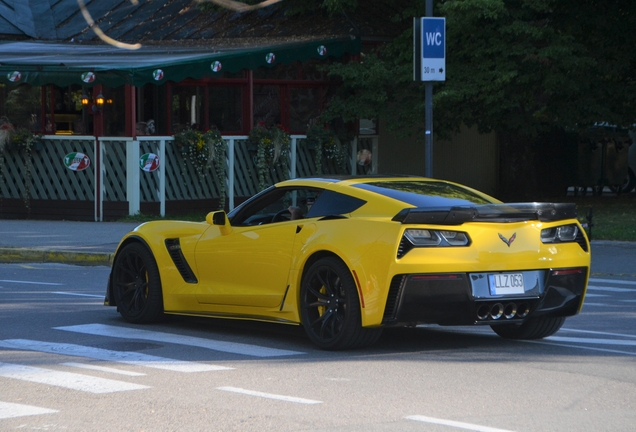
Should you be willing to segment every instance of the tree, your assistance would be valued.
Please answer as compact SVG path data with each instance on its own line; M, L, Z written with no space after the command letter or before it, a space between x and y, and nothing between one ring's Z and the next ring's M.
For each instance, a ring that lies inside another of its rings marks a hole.
M550 173L537 173L537 167L544 166L541 151L555 157L568 157L559 145L566 137L566 132L582 130L597 122L628 126L636 123L636 52L632 49L636 41L636 3L631 0L604 2L589 0L449 0L436 2L435 16L445 16L447 24L447 81L434 86L434 130L436 135L449 135L462 124L478 126L482 132L495 131L499 134L502 151L502 195L530 196L543 187L555 183ZM402 13L392 19L403 22L404 32L392 42L383 46L375 53L365 55L362 62L334 66L329 73L342 79L341 91L330 103L326 116L341 115L346 119L380 116L393 128L409 132L414 124L421 124L423 116L423 84L412 82L412 17L423 16L424 0L406 1ZM372 7L372 0L357 7Z

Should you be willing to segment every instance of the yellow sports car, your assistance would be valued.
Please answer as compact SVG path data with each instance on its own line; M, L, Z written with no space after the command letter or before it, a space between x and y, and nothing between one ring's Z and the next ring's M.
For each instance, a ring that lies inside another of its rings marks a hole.
M384 327L424 323L446 325L489 325L501 337L521 339L544 338L557 332L567 317L577 314L582 308L590 269L590 245L585 232L577 220L575 204L529 203L505 204L485 194L459 184L418 177L377 177L310 178L285 181L266 189L230 212L216 211L208 214L205 222L156 221L142 224L123 238L117 250L109 279L105 305L116 306L123 318L131 323L148 323L160 319L163 314L175 314L269 321L303 326L310 340L323 349L346 349L371 345L378 339Z

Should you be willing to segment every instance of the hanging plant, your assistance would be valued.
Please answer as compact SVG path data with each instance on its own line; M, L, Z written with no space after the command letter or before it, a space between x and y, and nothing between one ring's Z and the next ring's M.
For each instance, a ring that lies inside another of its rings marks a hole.
M315 124L308 129L306 141L309 148L314 150L314 159L316 170L316 174L323 174L322 168L323 164L323 159L332 160L340 167L345 166L348 158L348 154L347 150L341 143L340 139L331 129Z
M281 169L284 179L289 179L289 159L291 140L290 136L280 124L267 129L264 123L260 123L250 131L249 141L257 148L256 159L256 165L258 173L259 183L259 189L262 190L269 185L266 179L266 174L271 172L277 168Z
M1 117L0 120L0 185L4 184L4 179L3 175L4 171L5 163L4 151L7 143L10 139L10 135L14 129L9 120L5 117Z
M32 151L35 144L39 142L42 137L40 134L35 134L26 128L15 128L5 116L0 119L0 181L4 181L3 174L5 164L4 151L14 151L23 153L25 162L25 187L22 195L25 206L28 212L30 209L30 188L32 176Z
M25 188L23 194L23 199L27 212L30 212L30 188L32 176L32 154L33 146L43 137L39 134L34 134L29 130L25 128L18 128L13 135L11 139L14 148L24 153L25 161Z
M192 165L200 177L205 177L206 172L209 167L208 163L211 158L211 148L203 137L202 133L193 129L189 129L174 135L174 140L185 161L189 161Z
M226 193L226 188L227 166L226 161L227 147L225 141L222 137L220 131L216 128L212 128L203 134L203 138L209 147L210 151L210 158L219 182L218 186L219 190L219 209L225 209Z
M23 128L17 128L11 135L10 144L11 142L11 149L19 151L24 151L30 155L32 150L34 146L42 137L42 135L32 133L29 129Z
M219 208L225 208L226 192L226 144L217 128L213 128L203 133L193 129L188 129L180 133L174 135L174 140L184 159L190 162L195 169L198 175L202 178L206 176L211 165L213 165L219 181Z
M8 119L7 117L0 117L0 153L3 153L5 148L10 141L13 133L15 129Z

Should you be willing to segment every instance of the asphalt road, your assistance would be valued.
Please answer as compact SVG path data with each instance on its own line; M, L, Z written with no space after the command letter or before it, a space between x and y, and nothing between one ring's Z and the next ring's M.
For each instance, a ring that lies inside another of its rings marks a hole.
M114 309L102 306L108 268L47 264L0 264L0 430L95 431L444 431L632 431L636 422L636 279L632 263L622 268L616 263L633 256L633 248L618 248L613 244L593 248L593 275L582 314L567 320L563 329L551 338L533 342L510 341L499 338L488 328L428 326L387 331L376 345L363 351L331 352L316 350L297 327L180 317L157 325L135 326L125 323Z
M632 242L594 241L592 243L592 269L591 267L592 276L597 275L610 275L636 277L636 243Z

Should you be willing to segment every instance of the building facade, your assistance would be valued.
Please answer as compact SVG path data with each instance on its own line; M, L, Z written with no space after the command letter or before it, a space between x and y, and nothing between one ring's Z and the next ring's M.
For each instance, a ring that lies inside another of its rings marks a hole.
M331 62L356 61L361 52L396 35L398 30L385 21L391 10L364 11L358 16L289 17L279 5L244 14L200 11L195 1L184 0L132 2L85 2L99 28L120 45L106 44L90 29L75 0L40 0L28 3L7 0L0 22L0 128L27 131L39 137L28 150L3 139L0 129L0 179L0 218L20 217L109 220L140 211L146 213L186 213L233 207L262 187L263 168L257 160L258 148L249 137L255 126L284 129L290 137L286 165L268 167L268 183L292 176L373 173L423 174L423 147L414 140L393 139L374 118L346 125L336 119L318 125L331 131L338 141L338 157L332 156L307 136L338 84L325 72ZM200 176L173 137L191 129L202 132L218 129L224 140L225 170L216 172L210 162L205 176ZM451 180L474 184L487 192L494 190L494 169L489 175L459 176L453 166L463 151L451 147L466 144L460 137L449 143L435 143L441 157L434 164L434 173ZM138 160L156 160L156 171L144 171ZM497 145L493 137L481 138L490 149ZM86 162L73 163L82 155Z

